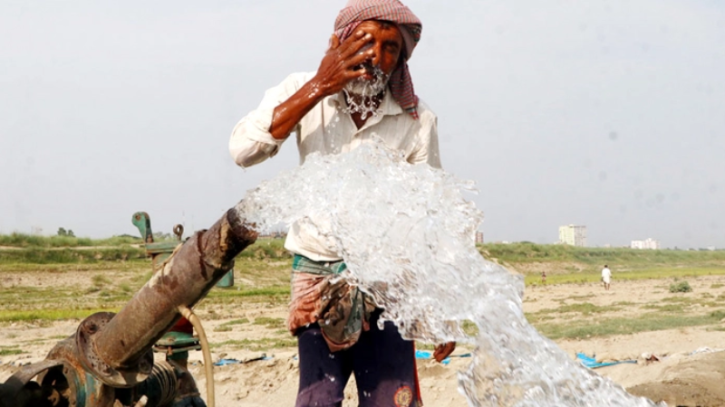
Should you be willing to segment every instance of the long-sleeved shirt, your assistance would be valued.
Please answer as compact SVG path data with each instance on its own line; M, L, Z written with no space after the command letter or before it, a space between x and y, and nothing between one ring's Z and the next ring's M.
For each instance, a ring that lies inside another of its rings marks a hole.
M350 114L345 111L346 105L344 94L340 93L326 97L304 116L294 129L296 136L301 165L309 154L316 152L323 154L335 154L347 152L374 138L379 138L390 148L402 151L410 164L426 163L436 168L441 168L437 130L437 117L421 100L418 109L419 119L415 120L400 107L387 91L378 109L378 115L369 117L363 126L358 129ZM270 132L274 109L288 99L313 77L316 73L297 73L289 76L279 85L268 90L258 108L251 112L236 125L232 133L229 145L230 153L237 164L242 167L247 167L260 163L278 152L284 140L275 139ZM285 249L316 261L335 261L341 259L333 243L317 233L315 228L310 228L296 223L291 226L285 245Z

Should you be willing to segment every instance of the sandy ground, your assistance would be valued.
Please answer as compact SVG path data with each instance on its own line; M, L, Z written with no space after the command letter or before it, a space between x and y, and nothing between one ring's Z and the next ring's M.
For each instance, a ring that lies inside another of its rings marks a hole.
M721 382L725 376L725 352L716 352L720 347L725 348L725 332L706 326L623 335L557 341L558 345L571 356L580 351L597 355L597 359L640 359L638 364L624 364L596 369L596 373L608 377L636 394L666 401L671 405L694 406L725 406L725 389ZM263 407L293 405L298 379L298 369L295 348L288 346L265 348L262 341L253 351L244 347L222 344L247 339L261 341L268 337L290 339L279 327L253 323L263 317L278 322L286 315L284 305L279 303L251 302L243 304L200 306L199 313L205 325L210 342L218 344L213 350L213 359L228 358L243 360L266 354L270 359L255 362L214 367L214 377L218 406L238 406ZM586 302L599 306L626 304L606 314L606 318L635 315L648 305L679 295L713 298L725 293L725 277L712 276L688 280L695 291L687 294L670 294L666 288L672 281L657 280L614 283L611 291L606 292L597 284L547 286L527 289L523 307L528 314L557 308L563 305ZM40 361L57 341L75 332L78 321L61 321L52 323L1 323L0 344L5 349L17 346L24 354L0 356L0 380L4 380L22 365ZM419 360L419 369L423 398L426 406L433 407L467 406L465 400L457 391L456 373L467 366L471 359L453 358L450 364L445 366L428 360ZM67 277L35 275L32 279L33 285L54 284L58 286L83 284L87 277L64 273ZM204 396L206 383L200 352L192 352L190 368ZM22 285L28 274L3 273L0 283L4 287ZM348 386L346 406L357 406L353 383ZM644 361L642 354L655 354L660 361ZM581 315L574 318L590 318L593 322L602 315ZM240 318L249 319L249 323L228 324ZM702 305L694 304L688 312L697 312ZM459 349L456 354L464 353L467 349Z

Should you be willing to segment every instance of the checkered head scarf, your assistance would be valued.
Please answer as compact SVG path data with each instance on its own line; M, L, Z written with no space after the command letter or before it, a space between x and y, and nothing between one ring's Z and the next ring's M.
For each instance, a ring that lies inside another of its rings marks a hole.
M395 23L399 28L404 41L405 49L401 54L402 59L390 77L389 84L392 96L404 110L410 114L413 118L417 119L418 98L415 94L412 80L407 62L420 39L422 30L422 24L412 11L398 0L349 0L345 8L340 11L335 23L335 33L341 42L352 35L359 24L367 20L380 20Z

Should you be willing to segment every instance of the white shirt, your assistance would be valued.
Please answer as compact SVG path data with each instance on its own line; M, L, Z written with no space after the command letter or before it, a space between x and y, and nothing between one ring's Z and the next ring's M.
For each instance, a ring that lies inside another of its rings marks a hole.
M609 268L604 268L602 271L602 278L606 280L610 279L612 273L611 272Z
M419 119L415 120L399 106L387 91L378 109L379 115L368 118L362 128L358 129L349 113L345 113L346 102L342 93L326 97L304 116L295 128L300 164L304 163L306 156L312 153L335 154L347 152L374 138L379 138L389 147L403 152L410 164L426 163L436 168L441 168L437 130L437 116L420 100L418 108ZM239 166L248 167L259 163L277 154L284 140L275 139L269 132L274 109L294 94L307 82L314 77L315 73L295 73L286 78L281 84L268 90L258 108L247 115L234 127L229 144L230 154ZM286 249L316 261L333 261L341 259L332 245L316 233L314 229L296 223L291 226L285 245Z

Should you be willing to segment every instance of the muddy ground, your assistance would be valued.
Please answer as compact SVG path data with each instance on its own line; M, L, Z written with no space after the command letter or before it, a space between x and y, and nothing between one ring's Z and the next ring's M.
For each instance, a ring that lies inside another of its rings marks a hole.
M624 364L596 369L596 373L610 378L633 393L678 406L725 406L725 353L718 350L725 347L722 321L702 325L618 335L556 339L557 344L573 357L576 352L584 352L603 360L639 359L637 364ZM243 360L267 354L267 360L214 367L217 406L240 406L261 407L293 405L298 379L298 371L294 341L284 329L285 298L212 296L197 307L212 345L214 360L223 358ZM725 307L725 275L688 279L693 289L692 293L674 294L668 291L671 280L650 280L614 283L608 293L599 284L575 284L528 288L525 295L524 306L526 313L544 319L546 323L564 325L586 321L592 324L611 318L633 318L644 313L660 312L664 315L698 315ZM86 269L81 270L2 272L0 283L4 294L2 308L8 310L23 307L46 309L66 306L65 301L79 306L90 300L93 307L104 302L104 298L123 305L124 299L99 288L99 273L109 277L109 281L126 281L130 284L147 274L147 270L135 268L114 271ZM4 380L22 365L41 360L57 341L74 333L79 320L43 321L0 322L0 380ZM453 358L450 364L444 366L428 360L419 360L419 367L423 399L427 407L465 406L466 402L457 390L456 372L466 367L471 359ZM205 380L200 351L191 354L191 369L204 396ZM53 287L68 294L68 299L37 294ZM348 385L346 406L356 405L353 384ZM254 285L254 280L240 274L237 279L238 285ZM580 311L576 305L591 304L597 312ZM129 290L127 286L119 285L118 292ZM653 354L658 360L646 361ZM682 305L673 311L672 304ZM469 351L462 347L457 354Z

